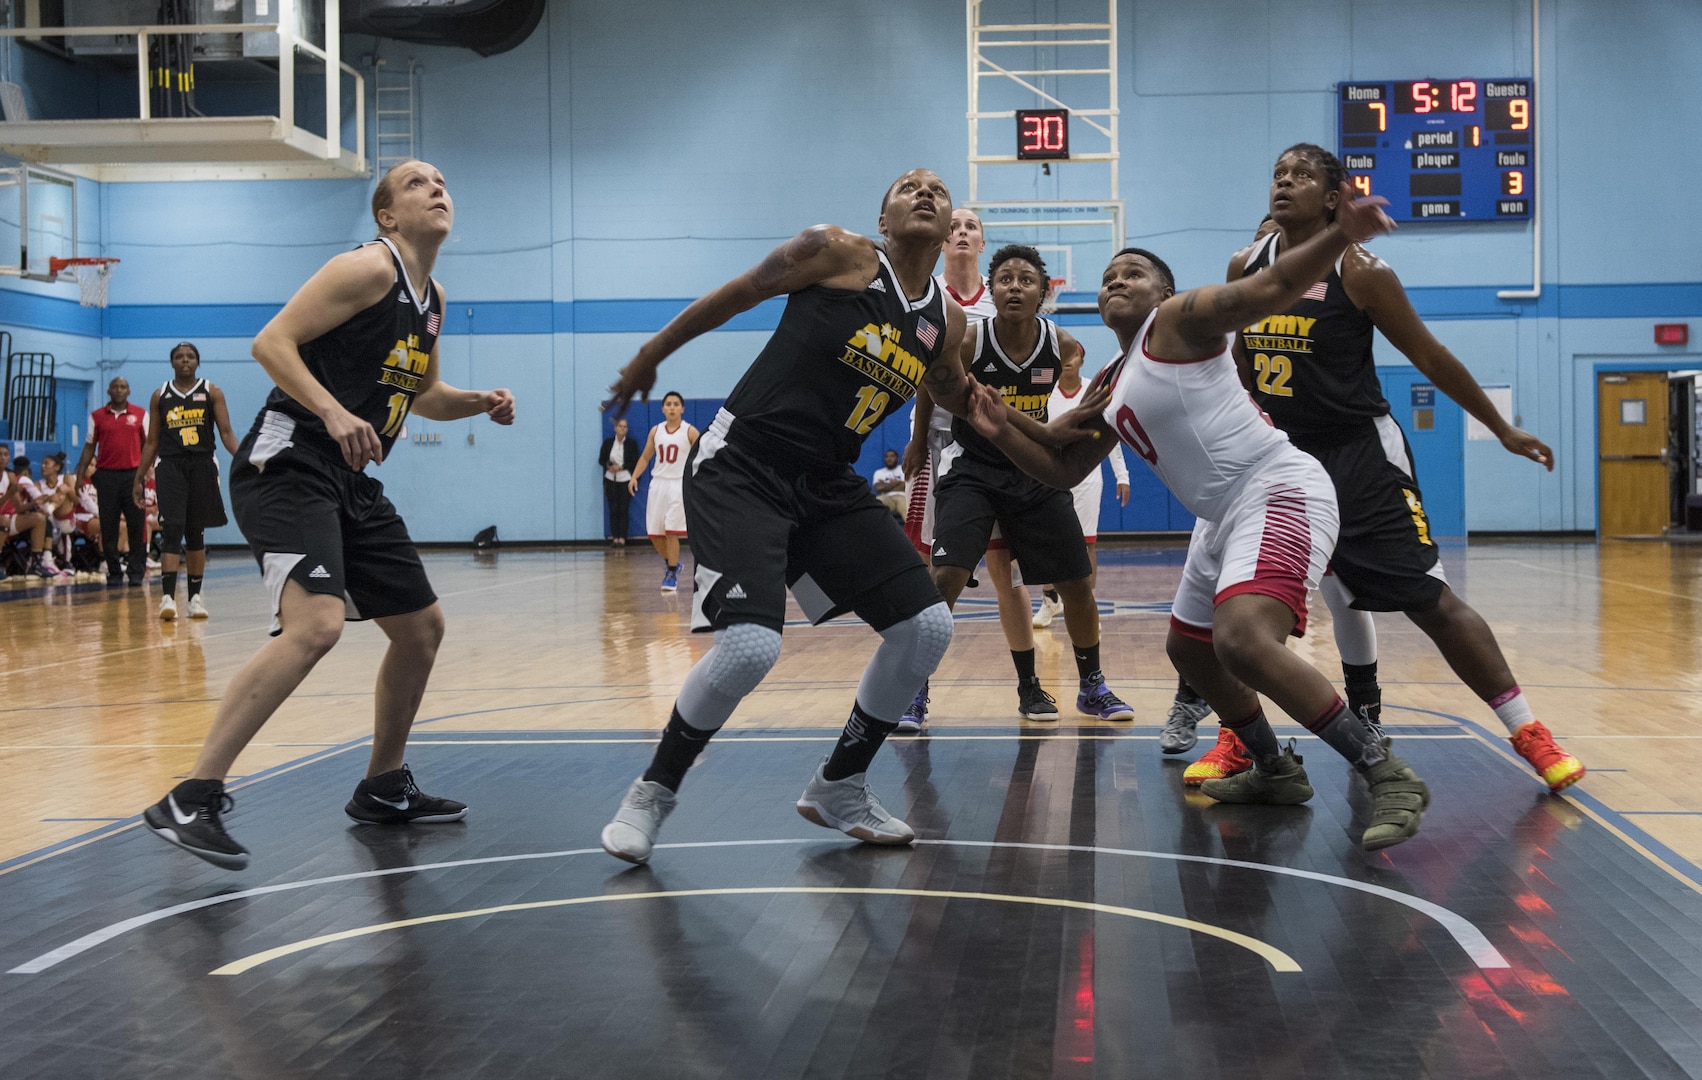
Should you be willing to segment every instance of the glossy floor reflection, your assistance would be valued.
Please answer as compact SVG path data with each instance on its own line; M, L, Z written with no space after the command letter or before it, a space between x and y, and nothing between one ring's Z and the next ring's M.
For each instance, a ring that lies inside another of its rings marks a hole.
M1116 726L1068 716L1055 728L1016 722L1006 654L988 603L971 594L938 677L930 736L891 742L870 780L923 837L912 850L866 849L799 819L791 804L832 738L874 637L857 625L788 630L782 662L693 771L650 869L631 869L597 851L597 831L644 762L680 678L707 642L683 633L691 597L658 595L649 558L568 551L428 556L451 626L409 758L425 787L473 804L467 823L409 830L353 826L340 811L363 766L378 634L356 626L239 763L232 831L256 852L249 871L219 872L139 832L133 816L188 767L222 687L264 634L263 598L246 560L215 559L208 624L158 624L150 592L0 586L0 763L17 806L0 861L0 1077L1651 1077L1702 1076L1702 898L1696 725L1698 553L1656 545L1521 544L1449 549L1450 576L1492 622L1538 711L1593 770L1569 798L1552 798L1483 725L1490 718L1403 621L1379 617L1386 695L1402 753L1429 779L1436 799L1418 839L1372 856L1354 844L1366 812L1363 786L1315 739L1301 743L1318 797L1302 809L1224 808L1187 794L1155 739L1172 684L1160 650L1179 547L1107 547L1100 587L1108 672L1140 722ZM1061 698L1072 667L1062 631L1039 633L1040 672ZM1334 672L1326 616L1296 649Z

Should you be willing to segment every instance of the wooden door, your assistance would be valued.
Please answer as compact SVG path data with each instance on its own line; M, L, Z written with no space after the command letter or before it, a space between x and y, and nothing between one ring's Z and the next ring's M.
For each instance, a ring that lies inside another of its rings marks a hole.
M1669 523L1668 420L1668 393L1666 372L1627 372L1598 374L1598 528L1600 535L1660 535Z

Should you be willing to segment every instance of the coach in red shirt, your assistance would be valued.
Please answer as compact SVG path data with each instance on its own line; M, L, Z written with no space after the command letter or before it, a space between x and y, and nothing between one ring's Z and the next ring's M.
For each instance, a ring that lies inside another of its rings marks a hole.
M125 578L118 554L118 521L123 514L128 541L128 583L134 587L143 584L146 553L144 530L145 510L133 503L132 491L145 434L146 410L129 402L129 383L119 376L109 383L109 404L92 412L90 430L80 458L77 475L82 476L92 459L97 467L93 479L97 495L103 550L107 563L107 585L121 585Z

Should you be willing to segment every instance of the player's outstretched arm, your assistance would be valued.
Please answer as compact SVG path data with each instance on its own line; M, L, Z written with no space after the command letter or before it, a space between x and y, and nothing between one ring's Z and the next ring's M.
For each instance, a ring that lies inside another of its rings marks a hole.
M865 284L879 258L871 240L829 224L809 228L775 249L756 266L692 303L640 348L636 356L620 372L603 407L613 407L617 417L625 413L627 405L635 394L647 402L659 364L681 346L770 298L820 284L855 288Z
M239 441L234 435L229 416L227 400L221 388L209 382L208 387L214 419L220 438L227 451L234 458L239 450Z
M395 271L387 247L373 245L335 256L314 274L255 338L251 353L276 384L290 397L319 416L331 437L338 443L346 463L358 472L368 461L382 461L382 447L375 429L343 408L327 388L315 379L300 356L299 346L326 333L382 299L395 282Z
M1555 468L1553 451L1539 439L1505 421L1466 367L1429 331L1412 306L1397 275L1387 263L1366 252L1351 252L1343 266L1343 285L1353 303L1365 311L1374 324L1413 365L1448 396L1489 429L1509 452L1536 461L1551 471Z
M157 388L151 395L148 408L149 418L148 428L140 452L139 462L133 483L132 500L137 507L143 505L146 479L152 474L157 456L160 429L165 425L160 407L160 392Z
M493 422L506 426L514 423L515 405L513 394L508 389L476 390L463 390L442 382L439 376L439 349L435 342L411 408L412 412L426 419L444 421L463 419L481 414L488 415ZM434 285L442 297L442 288L434 281Z
M1281 312L1300 299L1307 287L1322 279L1351 243L1394 229L1394 223L1379 209L1388 201L1378 196L1352 198L1352 190L1344 183L1335 221L1313 237L1283 253L1270 267L1259 273L1224 284L1194 288L1162 302L1150 341L1157 356L1174 359L1213 354L1222 348L1224 336L1274 312Z
M653 426L648 435L643 449L636 463L631 469L628 485L629 493L636 494L640 478L650 462L655 452L655 442L657 426Z
M1079 433L1076 440L1066 445L1051 445L1035 438L1011 419L1023 415L1010 408L998 391L981 383L972 387L967 418L977 431L992 442L1025 472L1046 484L1066 490L1074 487L1098 466L1116 444L1115 436L1101 415L1109 397L1102 388L1091 388L1082 404L1059 421L1059 426L1072 419L1071 429Z

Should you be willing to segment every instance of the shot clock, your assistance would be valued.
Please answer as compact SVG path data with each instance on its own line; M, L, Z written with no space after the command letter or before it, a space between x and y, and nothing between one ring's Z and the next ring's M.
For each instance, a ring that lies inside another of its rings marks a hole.
M1529 220L1532 211L1531 190L1537 164L1534 154L1535 87L1529 78L1338 83L1338 151L1352 186L1362 195L1376 194L1389 199L1388 213L1395 221L1462 221Z
M1017 130L1017 160L1068 160L1070 156L1069 145L1068 111L1063 109L1016 110Z

